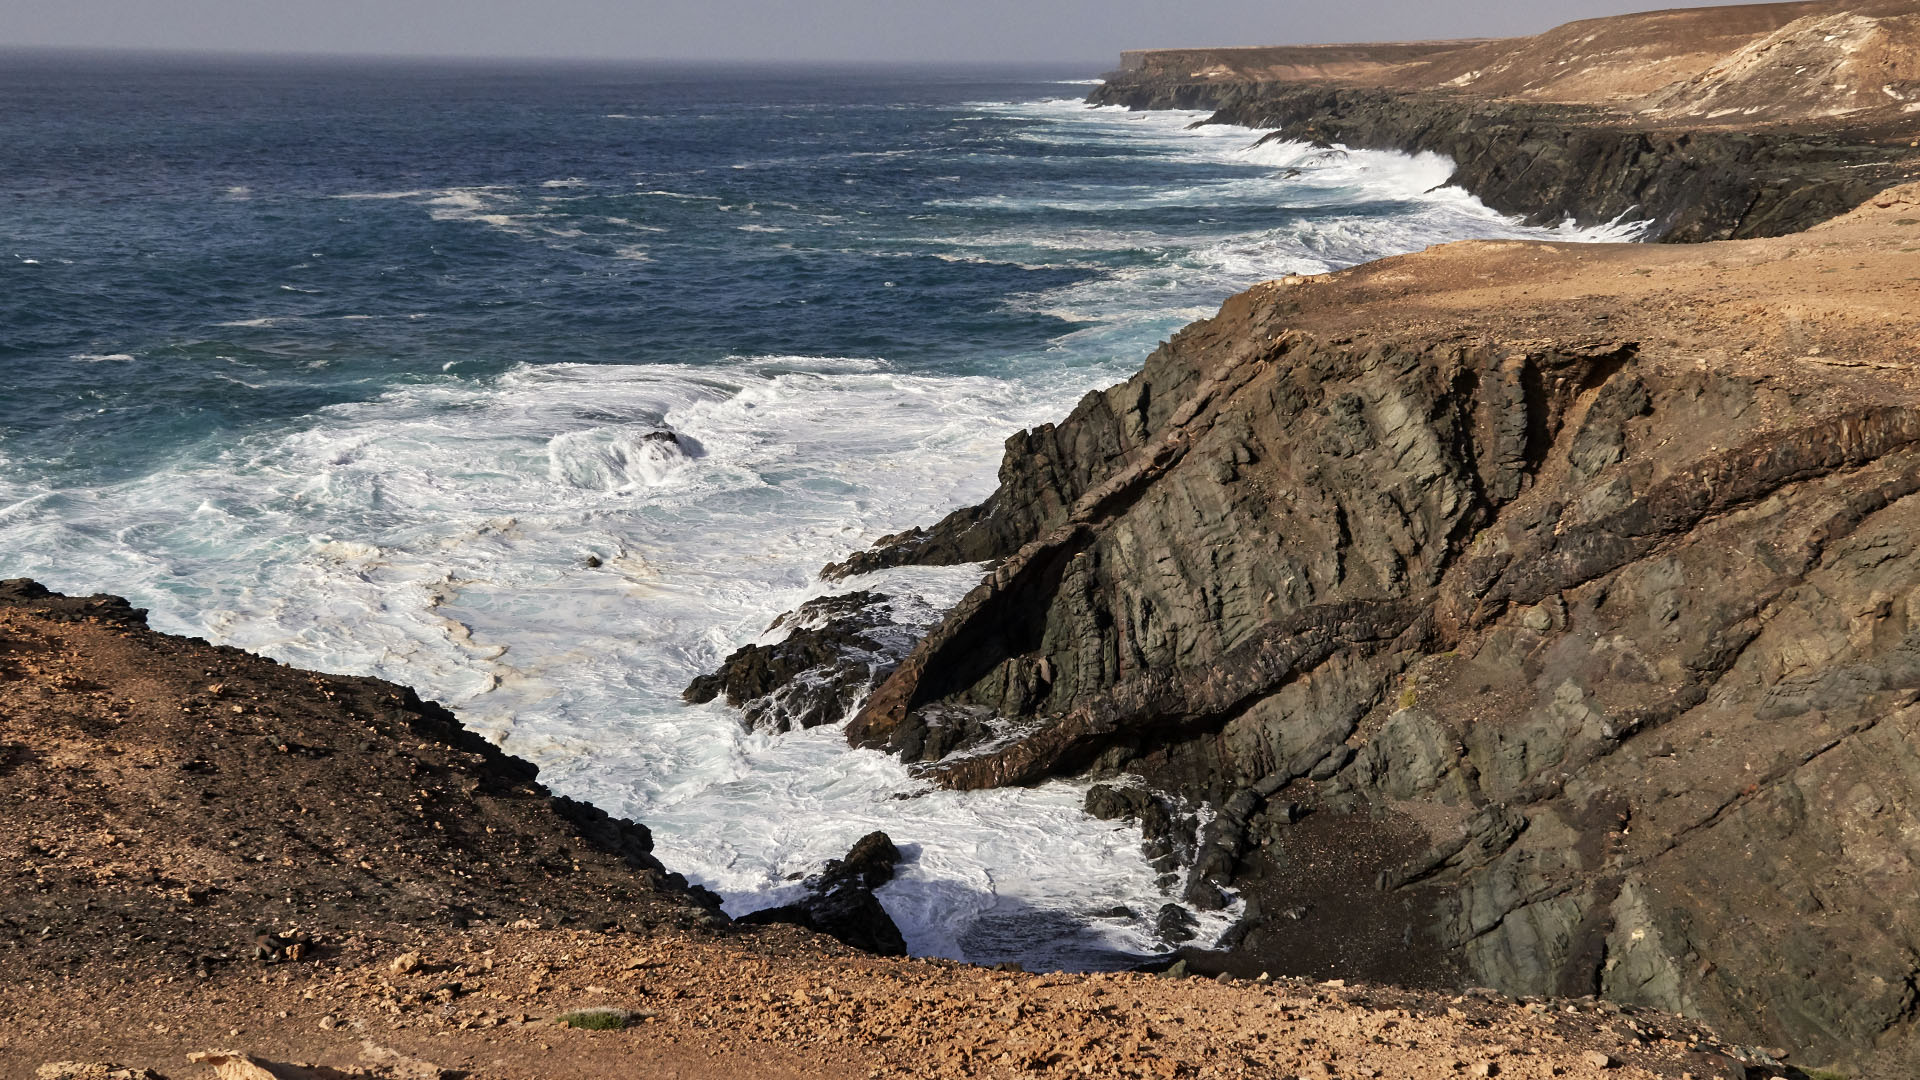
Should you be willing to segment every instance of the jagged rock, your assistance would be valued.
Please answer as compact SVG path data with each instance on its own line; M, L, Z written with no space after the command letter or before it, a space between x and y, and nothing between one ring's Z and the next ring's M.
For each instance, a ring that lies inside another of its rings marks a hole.
M1110 820L1139 817L1152 801L1151 793L1141 786L1119 786L1108 784L1099 784L1089 788L1084 800L1084 808L1089 815L1100 820Z
M1819 1060L1913 1053L1920 930L1905 915L1905 875L1920 872L1920 413L1899 378L1913 358L1887 311L1809 332L1736 310L1720 264L1621 301L1604 293L1643 258L1638 251L1510 244L1461 245L1294 285L1257 286L1155 352L1137 377L1083 401L1065 421L1011 439L996 493L930 530L904 558L946 551L997 559L992 575L923 640L847 726L855 744L917 753L923 775L956 789L1025 783L1095 770L1135 775L1089 789L1090 814L1147 819L1155 788L1215 813L1189 857L1162 831L1147 852L1175 890L1275 891L1274 911L1313 896L1312 920L1273 919L1255 935L1263 965L1304 969L1329 939L1354 977L1488 985L1514 995L1588 995L1704 1016L1753 1041L1797 1046ZM994 742L929 760L915 739L922 717L971 710L1005 726ZM1492 308L1472 290L1488 280L1524 281L1556 299ZM1745 259L1781 259L1824 238L1730 245ZM1278 802L1295 821L1276 837L1267 809Z
M820 873L807 880L807 895L796 903L749 913L734 920L740 924L790 923L831 936L852 947L880 955L905 956L907 948L896 924L872 892L892 878L900 853L886 833L876 831L860 839L842 860L830 860Z
M913 636L893 621L888 596L867 590L818 598L779 618L769 629L789 628L788 637L773 645L747 645L729 656L718 671L695 679L682 695L690 703L703 704L723 695L730 706L743 709L749 726L781 732L837 723L891 671L912 644Z
M1193 940L1197 935L1198 920L1192 913L1179 905L1170 903L1163 906L1156 916L1155 925L1156 932L1165 941L1172 943L1180 943Z
M126 1067L108 1063L68 1062L55 1062L41 1065L35 1071L36 1080L167 1080L164 1076L150 1069Z
M1650 221L1653 237L1674 241L1784 235L1842 214L1879 190L1910 180L1912 159L1905 103L1920 95L1915 20L1896 3L1873 12L1822 12L1718 35L1727 56L1715 63L1705 42L1695 42L1703 71L1665 86L1678 72L1647 62L1674 33L1714 34L1665 24L1635 29L1574 23L1537 38L1427 46L1368 46L1363 57L1343 56L1330 72L1309 48L1144 52L1090 94L1094 105L1215 110L1209 121L1269 131L1266 139L1444 155L1456 165L1452 180L1495 208L1539 224L1610 222L1625 217ZM1618 100L1635 64L1656 73L1638 102ZM963 550L964 540L936 532L923 540L929 549ZM1757 117L1801 122L1756 128ZM1618 34L1612 53L1593 39ZM1557 93L1544 87L1573 76Z

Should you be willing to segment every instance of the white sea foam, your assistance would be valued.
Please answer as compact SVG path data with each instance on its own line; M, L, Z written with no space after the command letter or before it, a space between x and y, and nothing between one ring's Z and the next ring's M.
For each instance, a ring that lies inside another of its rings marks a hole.
M967 236L921 238L926 246L957 248L966 256L1018 264L1046 265L1046 253L1065 250L1129 256L1136 264L1073 286L1013 298L1011 305L1091 325L1077 333L1080 348L1099 349L1104 341L1122 342L1145 321L1170 326L1209 314L1220 298L1261 280L1297 273L1311 274L1465 238L1506 238L1606 242L1638 239L1646 225L1622 220L1596 227L1536 228L1490 209L1469 193L1446 183L1454 167L1444 156L1316 147L1299 142L1261 142L1261 133L1223 125L1191 126L1209 113L1176 111L1143 113L1058 100L1023 104L975 103L967 107L1034 120L1024 139L1080 148L1109 145L1134 155L1145 149L1179 160L1262 168L1258 174L1237 170L1185 186L1141 184L1091 185L1039 195L992 195L952 201L955 206L1068 212L1075 216L1149 208L1254 209L1277 220L1274 227L1253 232L1230 228L1171 236L1144 229L1016 227L978 230Z
M86 592L109 582L154 609L154 622L324 669L384 675L448 702L472 725L541 764L548 783L652 826L667 864L721 891L735 913L790 898L794 883L872 828L886 828L910 858L881 896L917 953L1090 966L1158 947L1147 921L1163 902L1133 829L1085 817L1080 784L970 793L936 792L885 755L849 751L835 729L776 736L747 732L724 706L685 706L680 689L823 587L813 572L883 533L926 522L988 493L1006 434L1062 415L1083 392L1129 375L1154 337L1262 277L1322 269L1464 236L1619 237L1619 230L1529 230L1445 186L1444 160L1265 144L1237 128L1185 129L1197 114L1139 114L1054 103L967 105L966 114L1024 118L1037 142L1246 167L1179 187L1098 185L954 205L1070 209L1076 222L1110 209L1191 207L1199 221L1230 207L1271 209L1271 225L1164 236L1145 229L1033 224L846 246L846 252L1097 271L1084 282L1008 300L1077 323L1043 352L1007 360L997 377L904 374L877 357L748 356L719 365L527 365L485 380L450 374L261 429L209 457L161 464L152 474L109 486L51 491L0 465L0 543L9 571ZM413 201L430 218L565 245L575 241L522 211L546 197L534 186L357 193L341 198ZM836 587L885 590L929 612L952 603L979 579L980 567L890 572ZM647 189L626 194L688 202L722 201L704 193ZM418 370L460 371L457 356L416 358ZM1087 918L1120 905L1137 919Z
M103 489L64 491L52 507L0 490L0 544L19 554L9 569L68 586L113 579L155 607L157 622L324 669L369 672L408 682L454 705L468 722L543 764L550 782L652 825L669 864L722 890L736 912L787 896L789 874L813 870L871 828L886 827L912 858L886 894L917 952L1083 964L1153 945L1144 927L1114 921L1063 934L1059 915L1125 904L1147 913L1159 903L1133 831L1084 818L1074 785L973 796L931 791L885 755L849 752L833 730L782 737L748 734L727 708L683 706L678 691L782 613L823 590L812 571L879 534L926 520L988 491L1004 433L1058 415L1087 383L1117 378L1119 370L1022 380L899 375L870 358L754 357L720 367L527 366L482 384L450 380L395 390L372 402L327 408L296 432L262 432L211 460ZM979 578L978 567L891 574L856 583L948 604Z

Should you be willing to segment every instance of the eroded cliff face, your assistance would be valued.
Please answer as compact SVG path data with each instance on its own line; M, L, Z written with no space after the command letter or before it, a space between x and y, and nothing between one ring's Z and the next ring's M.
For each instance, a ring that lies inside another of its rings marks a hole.
M1452 180L1497 209L1540 224L1646 221L1650 239L1685 242L1785 235L1844 213L1874 193L1920 176L1920 17L1907 0L1824 1L1668 10L1576 21L1533 37L1472 41L1132 52L1087 99L1096 105L1214 110L1210 121L1268 131L1267 138L1445 155L1457 165Z
M1845 212L1878 191L1910 180L1920 157L1909 144L1915 123L1817 131L1711 129L1619 114L1594 106L1486 99L1449 88L1436 91L1344 86L1329 82L1271 83L1116 77L1093 92L1090 103L1145 109L1214 109L1210 122L1239 125L1267 133L1264 138L1445 155L1456 165L1450 182L1469 190L1491 207L1538 224L1598 225L1619 219L1648 222L1648 238L1673 242L1776 236L1798 231Z
M1261 901L1240 951L1316 974L1483 983L1514 994L1588 994L1692 1013L1807 1061L1886 1062L1920 1058L1920 541L1920 414L1913 347L1920 294L1920 188L1905 188L1806 236L1693 248L1474 243L1255 288L1160 348L1134 380L1087 398L1065 422L1014 437L991 500L851 561L853 570L886 563L995 559L994 573L915 649L848 726L852 741L898 752L950 787L991 787L1069 775L1128 777L1216 811L1192 863L1191 900L1223 887Z

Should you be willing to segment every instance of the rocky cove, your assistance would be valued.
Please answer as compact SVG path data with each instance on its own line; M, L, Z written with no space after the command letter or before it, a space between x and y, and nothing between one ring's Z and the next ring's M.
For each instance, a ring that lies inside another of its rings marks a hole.
M648 829L546 791L534 770L400 685L306 671L151 628L125 601L0 582L0 875L0 1070L49 1077L797 1076L1908 1077L1920 1055L1916 859L1920 438L1913 347L1920 296L1920 88L1911 5L1800 2L1592 20L1523 40L1129 53L1093 104L1206 109L1257 137L1448 155L1458 182L1497 208L1540 222L1645 220L1651 245L1471 242L1253 287L1156 349L1136 376L1009 440L993 496L826 567L849 591L810 602L686 691L776 733L831 724L953 790L1083 780L1088 814L1138 821L1165 891L1162 972L1030 973L911 959L874 894L916 837L876 832L808 875L791 903L736 919L657 859ZM931 626L858 577L877 568L979 562L987 580ZM1224 939L1198 938L1197 910L1236 914Z
M1822 112L1831 83L1794 89L1776 67L1848 34L1911 51L1914 16L1897 8L1804 3L1723 10L1732 27L1694 59L1648 54L1647 41L1716 9L1597 21L1515 43L1462 43L1500 92L1464 90L1446 47L1316 58L1312 49L1137 54L1090 97L1095 104L1218 109L1213 118L1289 139L1449 155L1459 182L1498 208L1544 221L1643 218L1660 246L1473 242L1255 287L1160 347L1131 381L1087 397L1066 419L1012 437L991 499L826 568L831 579L894 565L987 562L989 578L903 657L841 669L818 716L834 718L866 689L847 738L902 755L942 785L968 789L1091 776L1090 813L1140 818L1172 892L1190 908L1244 902L1245 918L1197 967L1606 999L1700 1017L1751 1042L1865 1075L1906 1076L1920 1056L1920 967L1916 631L1916 319L1920 306L1920 123L1903 103L1911 82L1886 83L1891 104ZM1649 84L1630 101L1543 81L1567 41L1620 62L1609 85ZM1779 110L1754 121L1691 108L1682 94ZM743 651L712 686L764 677L768 656ZM827 632L862 634L858 604Z

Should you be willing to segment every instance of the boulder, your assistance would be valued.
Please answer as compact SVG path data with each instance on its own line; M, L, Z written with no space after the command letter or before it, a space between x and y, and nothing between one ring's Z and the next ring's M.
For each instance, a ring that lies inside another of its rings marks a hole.
M806 881L807 894L795 903L745 914L734 921L738 924L790 923L830 936L854 948L879 955L904 956L907 948L899 929L874 894L874 890L892 879L900 853L886 833L876 831L860 839L843 859L830 860L821 872Z
M752 728L784 732L840 722L895 667L913 638L893 622L888 595L862 591L817 598L778 619L768 630L789 629L786 638L771 645L746 645L729 656L717 671L696 678L682 694L688 703L703 704L724 696L727 705L743 710L745 722Z

